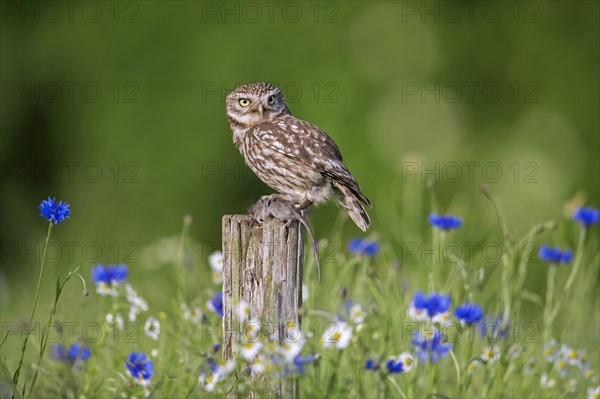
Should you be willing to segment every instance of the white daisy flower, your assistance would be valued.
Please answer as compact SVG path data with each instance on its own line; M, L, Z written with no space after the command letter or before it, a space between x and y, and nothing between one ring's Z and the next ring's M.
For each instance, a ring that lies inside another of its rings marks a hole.
M297 323L293 322L288 322L285 327L284 336L284 341L296 342L304 339L304 336L302 331Z
M261 325L260 327L260 322L256 319L251 319L244 327L243 334L243 338L247 341L254 341L260 331Z
M486 363L491 364L497 361L500 357L500 352L498 348L494 346L492 346L484 348L482 355L481 353L481 357Z
M438 323L443 327L450 325L454 322L454 321L450 312L445 312L443 313L439 313L433 316L431 320L434 323Z
M183 303L182 302L181 306L183 317L184 319L192 322L196 324L201 324L203 319L204 315L200 307L194 307L190 308L187 304Z
M554 368L559 374L563 379L566 376L567 372L567 361L561 357L557 359L554 363Z
M553 339L544 345L543 354L547 362L552 362L554 361L557 354L559 354L559 347L557 343L554 339Z
M414 356L409 352L403 352L398 356L397 360L402 363L403 367L403 372L410 372L412 369L414 365L415 361Z
M408 310L408 317L413 320L418 321L427 321L429 318L426 310L416 309L412 303Z
M254 342L247 342L241 346L240 351L241 356L247 361L250 361L255 358L258 354L263 345L260 341L256 341Z
M556 380L552 378L549 377L547 373L543 373L540 379L540 386L544 389L549 389L553 388L556 384Z
M217 382L227 377L227 376L235 367L235 361L231 360L224 363L222 363L216 366L216 369L209 375L204 372L199 376L198 380L199 384L202 388L208 392L212 392L215 388Z
M349 311L350 318L354 324L359 325L363 323L366 316L366 314L363 310L360 304L356 303L353 303L350 308Z
M588 367L587 369L583 371L584 377L591 382L594 383L597 381L597 378L595 374L593 369L591 369Z
M346 348L349 344L351 340L353 331L351 326L344 322L337 322L337 323L328 327L325 331L320 341L323 346L327 348L334 347L338 349L342 349Z
M119 330L123 330L124 326L124 320L121 314L117 313L116 315L111 314L113 313L108 313L106 316L106 321L112 328L116 328Z
M585 350L581 350L580 352L579 350L579 356L577 365L581 371L585 372L586 371L590 368L586 351Z
M209 262L212 272L212 276L214 284L218 284L222 283L223 279L222 275L223 271L223 255L221 251L216 251L209 256Z
M146 320L144 328L146 335L155 340L159 340L160 329L160 325L159 320L153 317L148 317L148 319Z
M105 282L99 282L96 288L96 292L99 294L104 296L107 295L111 296L116 297L119 295L118 290L118 285L113 282L112 281L110 285Z
M251 310L250 306L247 302L242 300L235 308L235 310L240 322L244 322L249 319L251 314Z
M126 284L125 287L126 288L127 300L130 304L129 319L131 322L135 322L138 314L148 310L148 306L146 301L140 297L130 284Z
M128 320L131 322L135 322L139 313L139 308L136 308L132 306L131 308L130 306L130 310L128 314Z
M524 364L523 373L526 375L532 375L535 370L535 368L537 364L537 360L534 356L530 356L525 365Z
M220 364L217 369L216 371L220 376L220 378L224 378L234 370L235 366L235 361L231 360L230 360L225 363Z
M265 372L266 370L266 359L263 354L259 354L255 359L251 367L251 369L252 373L257 374L261 374Z
M472 360L467 366L467 370L469 374L472 374L477 370L481 368L481 362L478 360Z
M278 349L278 351L284 358L287 363L292 363L298 354L299 355L306 342L302 331L299 327L297 323L293 322L286 323L286 325L284 338L282 344Z
M280 349L280 345L277 343L272 341L268 341L265 346L263 352L267 355L274 355L279 353Z
M286 363L293 363L294 359L299 355L305 343L304 339L295 341L291 341L285 340L280 347L279 352L283 357Z
M600 399L600 386L595 387L597 388L591 388L593 387L588 388L587 393L587 395L588 399Z
M565 388L567 392L572 393L576 392L577 386L577 381L574 379L570 379L567 383Z
M565 345L564 344L561 348L561 357L567 361L569 365L578 365L579 363L579 351L573 348L571 348Z
M215 373L208 375L204 373L201 373L198 379L198 382L201 388L208 392L213 392L216 384L220 378L219 374Z
M510 345L508 349L508 353L507 355L509 359L514 360L518 358L523 352L523 348L521 344L519 343L515 343L511 345Z

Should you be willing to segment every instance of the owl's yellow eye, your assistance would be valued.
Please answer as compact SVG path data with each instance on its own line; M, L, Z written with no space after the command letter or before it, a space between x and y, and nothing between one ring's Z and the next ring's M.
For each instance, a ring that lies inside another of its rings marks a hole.
M243 107L245 107L249 106L250 102L250 100L245 98L243 98L239 100L239 104Z
M269 105L273 105L275 102L275 97L276 96L272 95L268 97L268 103Z

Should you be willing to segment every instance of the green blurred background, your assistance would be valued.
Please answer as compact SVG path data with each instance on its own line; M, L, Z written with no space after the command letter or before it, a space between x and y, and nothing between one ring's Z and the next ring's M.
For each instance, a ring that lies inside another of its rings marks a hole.
M80 264L87 275L92 264L127 261L135 278L152 269L151 261L145 263L142 249L180 232L184 214L194 215L191 235L204 254L219 247L222 214L243 213L258 196L272 192L251 173L233 144L224 109L224 96L239 84L257 81L275 82L283 89L293 114L319 125L337 141L347 164L374 205L372 213L374 236L387 240L397 254L400 243L387 234L413 222L418 231L428 210L424 193L425 181L433 176L438 182L440 209L463 216L467 225L494 228L489 206L477 192L485 182L500 201L512 228L522 234L532 224L552 218L563 220L563 205L581 191L580 200L599 206L599 2L390 2L193 2L189 1L79 2L74 7L62 2L2 2L1 43L2 114L0 119L1 135L2 184L0 209L2 309L24 314L31 304L21 302L17 294L32 287L46 225L35 208L48 194L72 203L71 219L55 228L53 238L59 247L49 279ZM313 210L310 220L318 237L328 237L341 210L330 204ZM345 238L361 235L355 226L346 222L343 233ZM167 257L164 244L153 255ZM153 278L145 279L150 287L161 287ZM64 242L74 242L72 256Z

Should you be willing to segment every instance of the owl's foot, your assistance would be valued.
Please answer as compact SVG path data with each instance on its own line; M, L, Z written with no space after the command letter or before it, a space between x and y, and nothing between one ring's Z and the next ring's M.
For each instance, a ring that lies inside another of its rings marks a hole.
M270 203L277 199L281 199L281 200L295 204L299 204L300 200L300 199L297 195L291 194L269 194L271 195L266 195L261 197L257 203L263 201Z

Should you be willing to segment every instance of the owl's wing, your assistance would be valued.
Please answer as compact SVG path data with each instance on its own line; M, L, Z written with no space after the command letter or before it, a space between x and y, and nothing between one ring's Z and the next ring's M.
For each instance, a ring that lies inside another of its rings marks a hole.
M362 201L370 207L370 201L365 197L356 181L344 164L342 156L335 142L320 128L310 123L291 116L281 118L277 121L261 123L254 128L252 133L263 145L311 168L330 178L339 182L350 189Z

